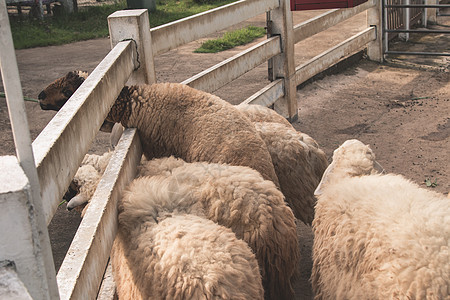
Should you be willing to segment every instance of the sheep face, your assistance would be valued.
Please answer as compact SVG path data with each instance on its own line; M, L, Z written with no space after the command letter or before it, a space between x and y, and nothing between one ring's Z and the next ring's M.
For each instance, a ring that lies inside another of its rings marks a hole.
M327 168L324 173L321 181L316 189L314 194L317 196L322 194L324 186L325 186L335 178L339 178L344 176L351 177L367 175L379 173L384 173L384 170L381 166L375 159L375 155L369 146L364 144L358 140L353 139L346 141L338 148L333 152L333 161Z
M38 96L39 102L41 109L46 110L52 110L59 111L61 108L73 94L76 90L84 81L87 76L87 73L80 71L74 71L67 74L67 75L56 80L45 88Z

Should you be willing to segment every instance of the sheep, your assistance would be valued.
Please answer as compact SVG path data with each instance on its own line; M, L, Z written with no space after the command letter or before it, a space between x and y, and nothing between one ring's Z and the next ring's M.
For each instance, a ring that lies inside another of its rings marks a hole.
M120 123L125 127L136 127L140 136L145 156L149 159L174 155L178 156L188 162L201 161L224 163L235 165L249 166L260 172L265 179L271 180L279 187L279 183L270 156L264 143L249 120L232 105L216 96L178 83L157 83L152 85L130 86L125 86L113 105L106 119L104 124ZM67 76L62 78L58 85L52 84L43 91L39 100L42 107L54 107L68 100L67 95L59 93L59 97L49 97L50 91L61 88L65 81L73 81L72 77ZM73 84L65 83L71 87Z
M300 258L296 230L295 219L291 209L284 203L284 198L282 194L271 181L263 179L257 171L247 167L226 165L201 162L189 163L173 157L155 159L148 161L144 159L138 169L138 177L147 178L157 178L159 184L145 186L145 180L139 189L135 186L134 191L140 190L143 198L160 197L159 195L170 195L174 204L170 209L180 212L202 216L230 229L234 232L239 239L243 239L255 253L263 278L263 284L268 299L292 299L293 291L291 282L295 280L297 273L297 265Z
M377 165L374 154L370 147L357 140L349 140L342 144L333 154L333 159L316 191L318 198L313 228L315 237L313 247L313 266L311 278L315 299L449 299L450 291L450 200L443 195L422 188L400 175L390 174L377 174Z
M314 217L314 207L316 200L314 195L314 191L320 181L328 163L325 153L321 150L316 142L306 134L296 131L286 119L271 109L257 105L240 104L236 107L243 112L253 123L258 133L265 143L271 156L273 165L280 184L280 188L296 217L306 224L310 225Z
M64 199L68 202L66 207L68 211L75 208L81 212L82 217L83 217L87 208L86 204L90 201L103 174L108 164L113 152L109 151L102 155L90 154L86 154L71 183L68 191L64 197Z
M159 186L154 186L163 200L152 204L151 199L139 193L142 181L147 185L150 178L141 178L139 182L133 182L119 203L119 223L118 232L111 253L112 269L119 299L264 299L259 269L254 255L246 243L238 239L231 230L198 216L172 212L173 204L170 195L161 194Z
M54 110L58 111L65 103L75 91L84 81L88 77L88 73L83 71L71 71L63 77L59 78L49 85L49 86L39 93L38 98L41 109L46 110Z
M139 176L148 176L164 177L166 184L174 186L172 194L185 195L189 193L196 204L187 207L188 213L201 215L217 223L233 230L237 237L247 242L256 255L263 278L263 283L268 299L292 299L294 294L291 283L295 279L297 266L299 259L298 239L296 233L295 219L292 212L284 202L284 197L271 181L264 180L258 172L247 167L200 162L192 163L187 163L180 159L171 157L149 161L139 167ZM178 202L177 206L180 210L184 206ZM186 191L176 192L181 187Z

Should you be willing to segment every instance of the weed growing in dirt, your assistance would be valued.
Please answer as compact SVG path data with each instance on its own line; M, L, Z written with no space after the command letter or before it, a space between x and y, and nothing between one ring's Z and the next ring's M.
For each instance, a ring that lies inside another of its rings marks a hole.
M200 53L215 53L229 49L237 46L246 44L253 41L255 39L263 36L266 34L266 30L262 27L248 26L248 27L225 33L221 38L209 40L205 42L197 49L193 52Z
M424 181L424 182L427 187L430 187L435 188L438 184L437 185L437 180L436 178L433 182L430 178L426 178Z

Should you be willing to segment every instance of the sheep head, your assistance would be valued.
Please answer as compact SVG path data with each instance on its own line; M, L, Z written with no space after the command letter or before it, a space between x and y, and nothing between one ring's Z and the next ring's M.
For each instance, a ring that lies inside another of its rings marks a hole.
M375 159L375 155L370 147L355 139L345 141L339 148L334 151L332 163L328 166L323 175L321 181L315 191L315 196L322 194L323 189L327 184L336 179L338 180L343 177L352 177L375 174L384 172L384 170L381 166Z
M45 88L38 96L39 102L41 109L46 110L52 110L59 111L61 108L73 94L76 90L84 81L87 77L88 73L81 71L73 71L62 77L56 80Z

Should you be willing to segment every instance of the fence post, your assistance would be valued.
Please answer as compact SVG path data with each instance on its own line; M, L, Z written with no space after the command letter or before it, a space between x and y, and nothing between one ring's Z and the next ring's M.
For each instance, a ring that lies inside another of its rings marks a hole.
M0 260L10 260L16 263L18 274L34 299L57 299L59 296L54 265L49 237L43 211L43 205L41 197L39 179L37 173L23 98L22 90L7 12L6 5L3 0L0 4L0 66L13 134L17 157L0 157L0 227L2 231L0 238Z
M379 62L383 62L383 37L382 8L382 0L376 0L376 5L368 9L367 14L367 26L376 26L376 39L368 44L368 48L367 52L369 59L375 61Z
M145 9L138 9L134 10L124 10L115 12L108 17L109 30L112 49L120 41L132 39L137 47L136 67L139 68L134 72L133 72L127 84L150 84L156 82L156 78L152 48L152 44L148 11Z
M430 22L432 24L436 24L437 20L437 8L425 8L424 10L424 14L423 21L424 27L427 27L428 22ZM425 4L428 5L434 5L439 4L439 1L437 0L425 0Z
M273 58L269 61L269 80L273 81L280 78L284 78L284 97L281 101L277 101L274 106L275 110L287 118L292 122L298 118L298 106L296 98L295 66L294 45L294 39L292 13L290 10L290 0L280 0L280 6L277 8L270 11L267 15L268 36L280 35L281 41L281 53Z

